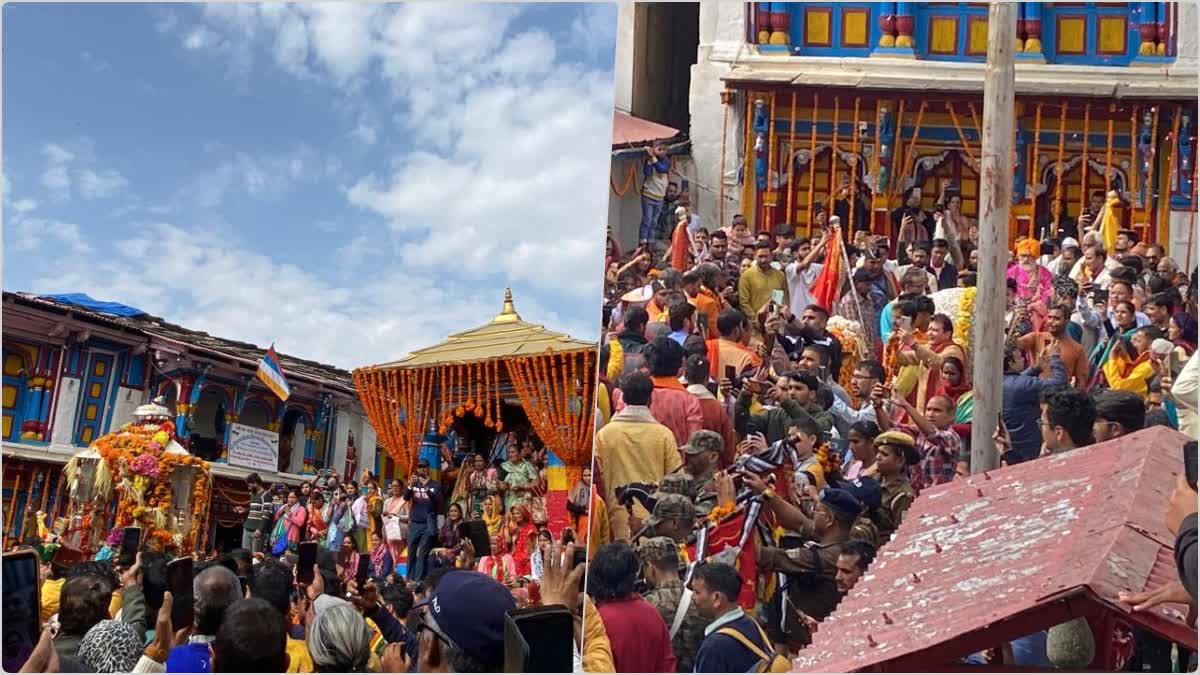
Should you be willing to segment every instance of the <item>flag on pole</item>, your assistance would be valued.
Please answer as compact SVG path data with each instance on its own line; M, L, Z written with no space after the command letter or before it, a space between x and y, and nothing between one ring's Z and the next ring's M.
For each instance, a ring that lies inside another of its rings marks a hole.
M257 376L272 392L285 402L290 396L290 387L279 365L279 361L272 344L258 365Z
M847 272L843 266L843 250L840 232L836 229L829 231L824 264L813 283L810 290L815 303L832 312L833 305L839 298L839 293L843 277Z

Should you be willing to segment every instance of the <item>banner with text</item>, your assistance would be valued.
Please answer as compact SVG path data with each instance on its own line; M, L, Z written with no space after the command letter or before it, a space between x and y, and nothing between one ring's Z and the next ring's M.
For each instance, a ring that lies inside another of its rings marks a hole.
M278 461L279 434L268 430L232 423L230 427L230 439L228 457L229 464L264 471L278 471Z

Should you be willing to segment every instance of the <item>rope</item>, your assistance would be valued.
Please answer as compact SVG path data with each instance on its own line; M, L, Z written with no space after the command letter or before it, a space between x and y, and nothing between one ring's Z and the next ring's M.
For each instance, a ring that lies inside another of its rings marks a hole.
M1032 160L1032 176L1035 188L1032 201L1029 228L1029 236L1032 238L1036 226L1038 197L1036 193L1036 186L1040 184L1042 179L1040 168L1040 161L1039 157L1040 149L1040 135L1042 123L1042 113L1044 102L1038 102L1035 115L1034 142Z
M1060 205L1062 201L1063 186L1062 177L1065 146L1065 131L1067 112L1067 106L1064 102L1060 107L1059 147L1058 152L1056 170L1056 184L1055 199ZM1058 229L1060 221L1061 208L1054 208L1053 219L1054 231L1053 236L1057 236Z
M789 135L789 144L786 162L788 170L787 191L787 214L786 221L791 227L794 236L795 231L794 190L795 164L794 160L795 152L795 131L797 100L797 93L794 89L791 96Z
M1089 168L1088 164L1089 156L1088 152L1089 148L1090 120L1090 100L1085 105L1084 131L1081 163L1080 212L1082 212L1084 207L1087 203Z
M979 165L977 158L972 150L962 129L955 109L951 102L946 101L945 106L950 115L958 136L968 157L973 164Z
M1110 103L1109 108L1109 117L1107 122L1106 154L1104 175L1105 183L1105 189L1106 195L1111 189L1111 172L1113 148L1113 144L1114 124L1116 108L1114 103Z
M809 175L807 219L807 235L811 238L814 218L814 202L816 151L817 124L818 114L818 95L816 90L813 91L813 104L811 120L810 139Z
M834 111L830 166L828 201L829 205L826 220L828 224L833 214L834 199L837 186L837 154L840 119L840 97L835 95L834 100L835 105Z
M871 172L874 180L874 187L871 197L871 212L872 224L871 231L874 232L874 216L877 202L877 198L880 191L879 178L880 154L881 154L880 141L880 131L882 108L882 100L877 98L876 105L874 147Z
M859 125L860 105L861 97L855 97L854 106L854 117L852 129L853 138L852 145L852 152L853 162L851 165L851 176L849 198L849 212L848 216L849 224L849 233L853 233L854 220L857 209L857 183L858 185L857 173L859 140L858 125Z

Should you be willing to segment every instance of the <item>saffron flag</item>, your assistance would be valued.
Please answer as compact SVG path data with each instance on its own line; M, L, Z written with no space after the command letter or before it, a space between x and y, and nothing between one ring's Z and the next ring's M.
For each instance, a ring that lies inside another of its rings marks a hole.
M689 545L688 556L691 560L728 563L736 569L743 580L742 589L737 601L746 611L753 611L756 602L758 577L757 560L757 541L752 527L760 510L750 505L742 505L736 512L724 518L717 524L709 529L703 541L703 553L697 551L695 543Z
M843 270L843 246L839 230L835 229L829 232L824 264L810 288L815 303L832 312L833 305L838 300L842 277L847 272Z
M272 392L285 402L290 396L290 387L279 365L273 343L258 365L257 376Z

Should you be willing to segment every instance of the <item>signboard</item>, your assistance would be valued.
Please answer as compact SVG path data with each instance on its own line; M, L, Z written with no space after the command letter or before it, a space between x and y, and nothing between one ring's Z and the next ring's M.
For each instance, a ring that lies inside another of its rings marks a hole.
M235 423L230 423L230 440L228 450L228 464L249 468L258 471L274 472L278 470L279 433Z

